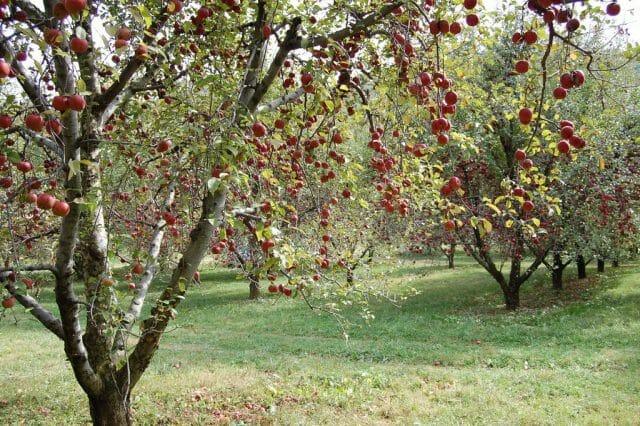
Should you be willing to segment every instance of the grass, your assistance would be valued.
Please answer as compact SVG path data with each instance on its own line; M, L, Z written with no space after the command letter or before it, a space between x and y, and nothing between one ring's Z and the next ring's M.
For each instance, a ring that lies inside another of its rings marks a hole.
M400 291L411 286L421 291L397 307L383 301L371 304L376 318L370 325L353 326L346 341L333 318L311 312L301 301L272 297L249 303L245 283L236 280L233 272L218 270L203 273L204 286L195 288L181 307L176 324L182 326L165 337L151 367L134 392L135 417L138 424L463 424L638 424L640 404L640 265L623 266L586 281L571 280L562 296L552 291L544 271L537 273L523 290L523 309L516 314L503 312L498 286L481 269L466 261L453 272L431 262L405 259L390 274ZM63 356L61 343L44 331L25 313L17 312L18 324L5 317L0 324L0 424L83 424L88 418L86 403ZM52 293L47 289L43 299L52 308Z

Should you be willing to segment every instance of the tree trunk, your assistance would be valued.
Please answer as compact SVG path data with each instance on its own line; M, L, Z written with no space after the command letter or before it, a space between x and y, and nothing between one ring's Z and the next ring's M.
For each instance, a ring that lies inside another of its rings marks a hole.
M554 260L552 272L552 281L553 289L558 290L562 290L563 286L563 273L564 267L560 253L554 253Z
M613 260L612 265L612 267L616 268L619 267L619 262L616 258L616 260Z
M90 415L94 426L128 426L132 424L131 413L129 407L130 403L128 394L124 400L118 391L114 390L110 392L105 392L99 397L89 397Z
M455 249L456 245L454 244L450 244L450 250L448 254L447 253L448 267L450 269L454 269L455 267L454 261L455 253Z
M257 276L252 274L253 275L249 275L249 299L254 300L254 299L258 299L260 296L260 286L259 279Z
M502 290L504 294L505 300L505 305L507 310L512 311L519 309L520 303L519 292L519 288L514 287L510 286Z
M605 262L604 260L599 258L598 260L597 258L597 272L599 273L603 273L605 269Z
M576 259L577 268L578 272L578 278L581 279L586 279L587 276L586 271L586 263L584 258L582 255L578 255Z

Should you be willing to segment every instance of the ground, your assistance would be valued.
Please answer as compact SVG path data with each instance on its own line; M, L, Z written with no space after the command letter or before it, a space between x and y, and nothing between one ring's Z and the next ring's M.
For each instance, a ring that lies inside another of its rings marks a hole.
M452 272L432 261L404 259L390 275L400 291L413 286L420 292L397 307L385 302L373 302L374 322L353 326L346 341L333 318L311 312L301 301L269 296L258 302L247 301L248 287L227 270L203 272L203 285L194 289L181 307L175 329L164 338L158 355L135 391L133 402L137 424L462 424L637 424L640 410L640 265L625 265L590 280L577 281L570 270L566 292L561 297L551 290L548 274L541 270L524 289L523 309L515 314L502 311L499 289L485 272L467 261ZM86 402L62 354L62 344L36 324L26 313L17 312L18 324L9 316L0 321L0 424L81 424L89 419ZM50 289L43 294L50 307L53 298Z

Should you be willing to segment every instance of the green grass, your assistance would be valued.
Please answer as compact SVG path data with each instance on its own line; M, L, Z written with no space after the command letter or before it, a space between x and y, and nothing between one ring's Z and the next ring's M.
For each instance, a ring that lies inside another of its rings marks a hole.
M163 339L160 351L134 393L135 418L139 424L329 424L639 424L640 404L640 266L624 266L586 282L571 281L563 296L552 292L544 270L536 274L523 290L523 309L516 314L504 312L498 286L481 270L468 261L452 272L426 261L403 258L396 270L388 274L401 292L411 286L421 291L397 308L386 302L371 303L376 319L369 325L358 324L349 330L349 340L345 340L337 323L329 316L312 313L301 301L271 297L255 302L246 301L247 287L231 272L220 270L203 273L204 285L193 289L181 308L176 324L180 326ZM0 324L0 424L81 424L88 419L86 403L63 356L61 343L41 329L26 313L17 312L18 324L6 316ZM52 293L46 290L44 300L52 308Z

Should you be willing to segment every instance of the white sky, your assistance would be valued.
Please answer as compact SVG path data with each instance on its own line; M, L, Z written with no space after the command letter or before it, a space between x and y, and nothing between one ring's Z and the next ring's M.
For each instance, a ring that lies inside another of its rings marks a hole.
M617 0L621 7L621 13L616 17L609 17L615 24L610 30L611 35L615 34L616 30L616 26L621 26L629 32L631 42L640 43L640 0ZM495 10L499 9L504 0L480 0L479 3L482 3L488 10ZM597 3L592 1L591 4L599 5L604 10L609 1L597 2ZM576 8L580 9L581 5L577 3Z

